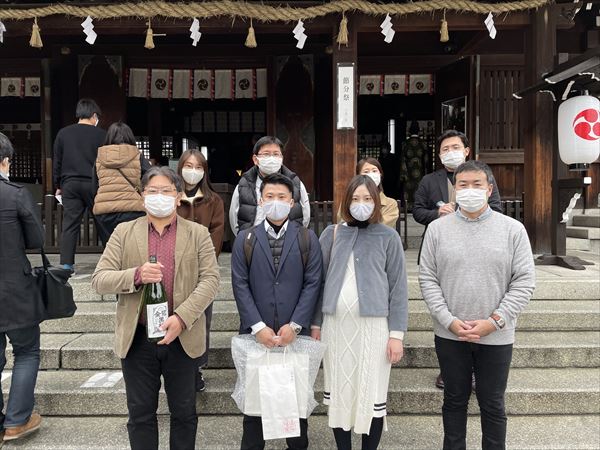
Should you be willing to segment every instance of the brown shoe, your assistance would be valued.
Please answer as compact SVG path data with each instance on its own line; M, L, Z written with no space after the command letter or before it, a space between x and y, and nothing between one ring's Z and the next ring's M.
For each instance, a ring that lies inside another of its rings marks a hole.
M34 412L31 416L27 423L23 425L15 427L6 427L3 439L4 441L8 441L18 439L23 437L39 429L42 419L39 413Z
M444 381L442 377L442 376L441 372L437 377L435 381L435 386L438 388L443 390L444 388Z

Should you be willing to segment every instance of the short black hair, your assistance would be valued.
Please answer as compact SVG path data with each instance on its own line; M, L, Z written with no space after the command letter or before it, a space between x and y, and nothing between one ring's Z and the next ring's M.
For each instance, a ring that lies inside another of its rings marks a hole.
M175 185L177 192L183 192L183 184L180 176L175 172L167 166L153 166L146 172L142 178L141 182L143 191L151 179L157 176L164 176L168 178L171 183Z
M493 174L489 166L485 163L481 161L475 160L468 160L456 168L454 172L454 176L453 180L455 185L456 183L457 175L461 173L468 172L478 172L480 171L485 173L488 184L493 184L494 179Z
M439 151L442 143L444 140L453 137L459 137L461 140L465 148L470 147L469 141L466 135L460 131L454 130L447 130L438 137L437 142L437 150Z
M279 173L276 173L265 176L260 187L261 197L265 186L269 184L274 185L285 185L293 196L294 188L292 180L288 177Z
M14 149L10 141L7 136L0 132L0 163L6 158L12 159L14 154Z
M136 146L136 140L134 135L130 127L126 124L120 121L114 123L108 128L104 145L113 145L126 144Z
M95 113L99 118L102 112L96 102L92 99L86 98L81 98L77 104L76 109L76 118L80 120L83 119L90 119Z
M262 136L255 144L253 150L253 155L257 155L260 150L263 146L272 144L280 146L280 150L283 154L283 144L277 137L271 136Z

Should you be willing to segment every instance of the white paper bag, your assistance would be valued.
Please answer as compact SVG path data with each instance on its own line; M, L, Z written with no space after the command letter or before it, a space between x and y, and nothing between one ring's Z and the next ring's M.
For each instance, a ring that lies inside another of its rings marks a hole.
M293 366L286 364L279 364L275 365L264 365L259 367L259 386L262 415L262 424L263 436L265 440L296 437L300 436L300 428L298 408L296 397L296 386Z
M269 352L251 353L247 355L245 389L244 414L251 416L261 416L261 404L259 392L259 368L264 366L284 364L293 368L295 379L296 395L299 414L300 418L307 418L309 415L309 394L312 389L309 376L309 355L286 351L285 354L282 352Z

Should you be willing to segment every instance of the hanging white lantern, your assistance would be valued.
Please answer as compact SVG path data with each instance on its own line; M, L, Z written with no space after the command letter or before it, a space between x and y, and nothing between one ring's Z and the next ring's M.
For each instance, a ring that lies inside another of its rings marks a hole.
M568 99L561 104L558 111L558 139L560 158L564 163L569 165L569 170L587 170L589 164L597 160L600 155L600 100L594 96L584 95Z

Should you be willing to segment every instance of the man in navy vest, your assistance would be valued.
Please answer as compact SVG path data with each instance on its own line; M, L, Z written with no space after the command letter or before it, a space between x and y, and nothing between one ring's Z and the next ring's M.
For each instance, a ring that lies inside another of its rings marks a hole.
M257 225L240 232L234 244L232 255L232 286L241 321L240 334L254 334L258 342L269 348L276 346L285 346L293 342L298 334L309 335L311 319L318 299L322 278L322 257L318 239L315 234L290 219L290 211L294 205L292 195L295 184L287 177L279 173L265 176L260 187L260 204L266 218ZM263 449L265 444L263 439L261 418L244 415L241 450ZM301 418L301 437L287 439L288 449L308 449L307 420Z
M278 138L271 136L264 136L254 144L252 160L255 166L243 174L238 185L235 189L232 198L229 213L230 226L235 236L240 231L251 227L260 223L265 219L265 215L259 203L260 195L260 187L265 176L276 173L284 175L290 179L293 185L292 196L294 202L289 214L289 219L307 227L310 221L310 207L308 195L305 187L296 174L283 165L283 144Z

